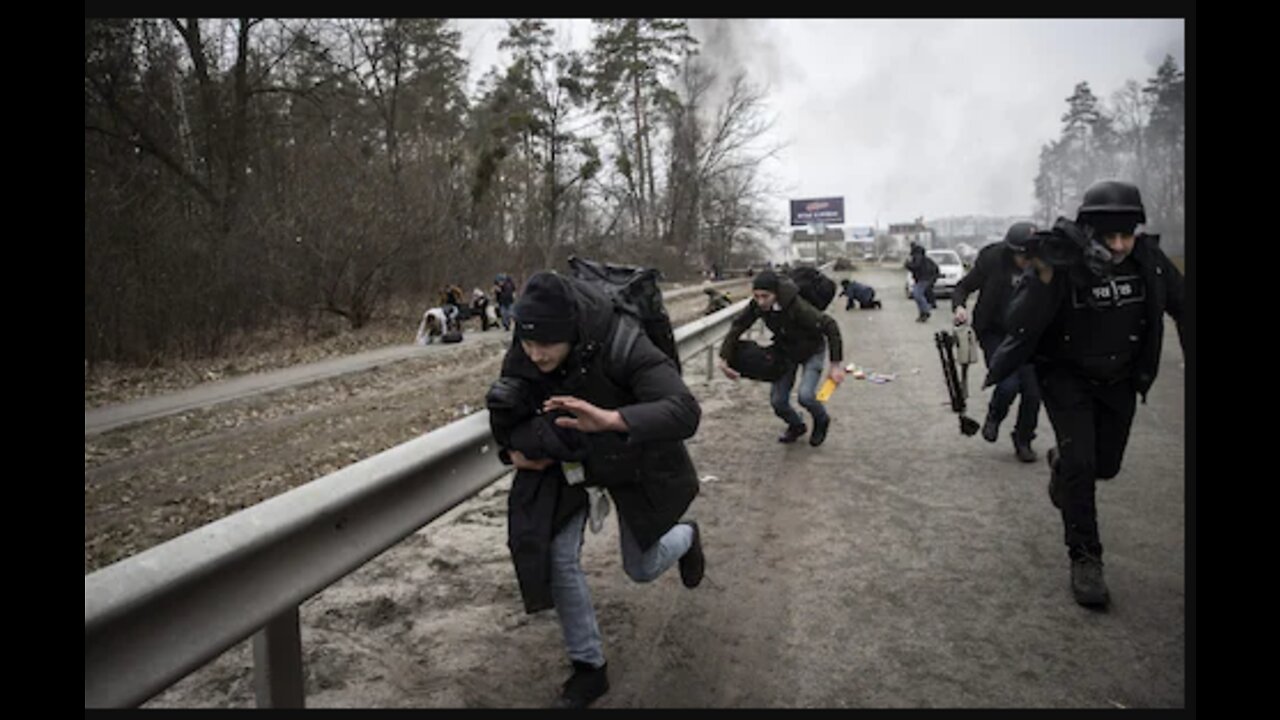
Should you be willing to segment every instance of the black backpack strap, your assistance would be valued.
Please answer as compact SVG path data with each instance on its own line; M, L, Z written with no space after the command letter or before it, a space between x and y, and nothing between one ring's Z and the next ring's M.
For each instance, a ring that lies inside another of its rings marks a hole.
M643 331L638 320L628 312L617 312L618 322L610 344L608 359L607 373L621 385L626 379L617 376L625 366L628 358Z

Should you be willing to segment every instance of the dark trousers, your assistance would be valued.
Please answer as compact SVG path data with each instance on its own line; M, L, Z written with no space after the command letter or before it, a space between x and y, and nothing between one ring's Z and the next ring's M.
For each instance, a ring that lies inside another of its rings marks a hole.
M1103 552L1098 529L1095 496L1096 479L1113 479L1119 472L1136 408L1136 391L1132 380L1127 378L1113 383L1100 383L1081 378L1067 371L1058 370L1040 374L1042 397L1056 436L1059 458L1053 469L1054 481L1061 489L1063 504L1064 541L1073 560L1085 552L1100 558Z
M1034 439L1042 400L1038 382L1036 378L1034 366L1028 363L996 385L987 411L998 423L1003 421L1007 415L1015 398L1021 393L1021 397L1015 429L1015 433L1020 443L1029 443ZM987 365L991 365L991 358L1005 336L998 332L984 332L979 337L979 342L982 348Z

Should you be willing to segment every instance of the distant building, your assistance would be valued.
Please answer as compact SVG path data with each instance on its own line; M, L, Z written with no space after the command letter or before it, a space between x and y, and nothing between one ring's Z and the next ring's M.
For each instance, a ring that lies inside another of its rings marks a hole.
M814 235L802 230L793 231L791 237L790 255L791 259L806 262L821 263L841 257L847 257L847 250L843 231L837 227L828 227L822 235Z
M935 234L933 229L924 225L922 221L918 220L915 222L890 224L888 234L891 239L891 248L899 254L905 254L912 243L920 244L927 249L933 249L935 242Z

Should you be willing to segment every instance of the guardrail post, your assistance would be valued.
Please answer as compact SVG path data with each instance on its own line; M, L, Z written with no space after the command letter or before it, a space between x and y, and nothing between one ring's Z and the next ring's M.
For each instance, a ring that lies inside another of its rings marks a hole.
M253 636L254 668L254 686L258 708L303 708L305 704L301 649L299 610L296 606L273 619Z

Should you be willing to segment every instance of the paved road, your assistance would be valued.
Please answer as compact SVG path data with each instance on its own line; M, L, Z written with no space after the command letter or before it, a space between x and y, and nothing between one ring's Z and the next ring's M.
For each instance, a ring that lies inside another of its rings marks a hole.
M1061 521L1047 499L1047 466L1018 463L1006 436L995 444L961 434L947 403L931 333L948 325L944 305L929 324L914 323L914 305L901 297L899 271L872 268L856 275L879 289L883 311L832 310L844 333L846 360L897 378L883 385L849 379L828 403L835 421L822 448L775 443L782 425L769 409L765 384L703 379L704 364L688 362L688 378L704 409L703 422L689 446L705 485L691 512L702 524L708 561L707 581L693 592L682 588L674 571L645 586L630 582L621 570L615 523L585 541L584 558L603 633L612 686L601 707L1181 707L1186 704L1185 379L1177 337L1170 326L1160 378L1136 419L1122 473L1099 489L1100 523L1114 605L1104 614L1081 608L1071 598ZM505 546L505 491L500 482L302 606L309 706L522 707L546 705L568 672L553 614L524 615ZM241 646L157 700L155 705L252 705L248 648ZM990 394L977 390L980 366L974 372L972 414L979 417ZM1052 446L1052 430L1042 413L1037 452Z

